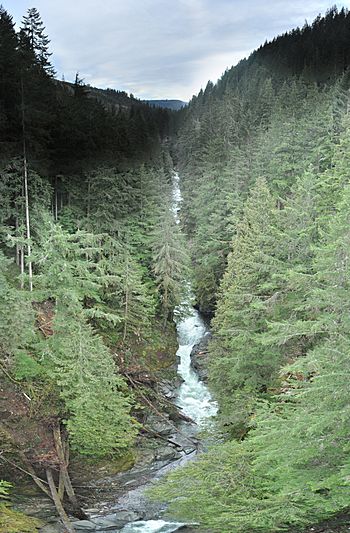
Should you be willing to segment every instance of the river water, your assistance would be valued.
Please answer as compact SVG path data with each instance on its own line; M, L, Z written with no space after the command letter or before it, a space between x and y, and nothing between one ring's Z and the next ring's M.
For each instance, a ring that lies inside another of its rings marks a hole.
M196 422L198 429L204 428L208 420L217 413L217 404L212 398L207 386L200 380L191 366L191 352L193 348L208 332L207 327L197 311L191 306L191 285L187 282L187 295L184 301L175 312L178 344L177 354L179 362L177 371L184 381L179 389L175 403L181 408L183 413ZM125 526L121 531L125 533L170 533L181 528L184 524L176 522L167 522L159 519L133 522ZM179 182L180 178L176 172L173 178L173 202L172 209L176 223L179 224L179 212L182 199ZM184 461L180 460L178 463L179 467Z

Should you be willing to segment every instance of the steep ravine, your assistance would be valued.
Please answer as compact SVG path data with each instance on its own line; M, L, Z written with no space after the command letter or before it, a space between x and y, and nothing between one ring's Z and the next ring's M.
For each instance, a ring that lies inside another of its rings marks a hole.
M169 471L180 467L189 460L194 458L199 448L200 443L197 438L198 433L216 413L217 405L213 400L207 387L201 380L191 364L191 352L208 334L207 328L199 313L191 305L191 285L187 280L187 297L175 313L178 345L177 355L178 365L177 371L182 382L175 392L173 400L176 405L181 408L182 413L194 421L195 425L185 421L178 422L172 433L165 433L168 444L158 446L129 470L115 475L108 475L96 481L96 488L101 487L101 493L95 497L87 512L89 520L73 521L76 532L103 531L129 533L169 533L181 529L190 531L184 523L166 521L161 518L165 510L159 505L149 501L144 495L145 489ZM175 172L173 182L173 211L176 222L179 223L178 213L181 201L181 194L179 184L179 176ZM56 522L43 527L42 533L61 533L62 529Z
M195 456L198 447L194 448L196 435L199 429L205 425L206 421L216 414L217 406L213 400L207 387L198 377L191 364L191 354L193 347L199 343L207 333L207 329L198 312L191 305L191 286L187 281L187 297L180 307L187 312L183 319L180 312L174 314L178 316L176 322L178 345L177 356L179 361L177 370L183 381L179 388L175 402L182 410L182 412L196 422L196 426L183 422L178 433L171 435L171 439L180 443L186 451L179 459L170 463L159 469L155 466L154 475L144 484L140 484L136 489L129 491L120 498L114 507L113 511L125 509L139 517L142 510L145 519L132 521L124 526L120 531L127 533L141 532L146 533L169 533L183 528L185 524L174 522L168 522L161 519L162 509L156 508L146 500L143 494L146 487L171 470L179 467ZM176 222L179 223L178 213L181 201L181 194L179 184L179 176L175 173L173 183L173 211Z

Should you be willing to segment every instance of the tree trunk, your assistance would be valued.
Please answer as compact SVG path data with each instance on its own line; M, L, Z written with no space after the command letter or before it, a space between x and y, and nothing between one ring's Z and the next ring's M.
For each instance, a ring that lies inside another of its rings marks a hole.
M29 206L28 182L28 172L26 156L24 151L24 178L25 200L25 209L26 227L27 249L28 266L29 280L29 290L33 292L33 279L32 266L32 262L30 258L31 254L31 247L30 240L31 236L30 229Z
M55 185L54 202L54 220L57 221L58 217L58 180L56 175L55 180Z
M24 184L25 210L26 233L27 243L28 270L29 274L29 288L31 292L33 290L32 271L32 263L30 259L31 253L31 247L30 240L31 236L30 231L29 203L28 180L28 170L26 150L25 123L24 96L23 78L21 75L21 82L22 116L22 123L23 145L23 162Z
M123 341L127 340L126 339L127 333L127 328L129 309L129 262L127 258L126 271L126 283L125 304L124 320L123 337Z
M65 528L68 533L76 533L64 509L61 501L57 492L51 469L47 467L46 474L51 493L56 509L60 517Z
M19 268L20 264L20 246L17 241L16 244L16 264ZM15 225L16 232L16 236L18 239L18 235L19 225L18 216L16 216Z
M167 324L169 312L168 305L168 290L166 286L164 293L163 298L164 320L163 323L163 329L165 332Z
M54 427L53 431L56 450L60 463L60 478L63 478L64 487L66 491L68 497L74 508L75 508L80 510L78 502L73 488L71 482L68 471L68 463L67 459L62 442L61 432L59 427Z
M89 220L90 214L90 197L91 183L89 178L88 184L87 199L87 217Z
M62 500L63 502L65 488L63 472L60 468L59 476L58 492L58 496L61 502Z
M24 282L23 278L24 274L24 249L23 245L21 245L20 252L20 263L21 279L20 284L22 290L24 287Z
M24 257L24 247L23 242L20 246L20 266L21 278L20 285L21 289L24 289L24 274L25 270ZM22 200L21 210L21 219L23 222L24 218L24 209L23 202ZM24 198L24 184L22 180L22 199ZM21 231L21 240L24 236Z

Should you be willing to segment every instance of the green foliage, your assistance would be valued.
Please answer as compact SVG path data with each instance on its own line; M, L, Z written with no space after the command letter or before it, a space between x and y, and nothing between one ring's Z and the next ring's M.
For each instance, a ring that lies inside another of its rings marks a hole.
M215 532L267 532L303 527L347 509L349 500L348 387L350 337L349 332L349 153L348 74L344 72L350 63L348 31L350 13L333 8L315 22L276 38L223 75L216 85L210 83L175 117L147 106L123 93L86 88L77 74L74 84L53 82L47 40L39 13L31 8L18 35L10 15L0 7L0 123L2 163L0 185L0 349L4 371L20 380L22 385L39 389L41 416L64 419L74 449L90 458L125 452L132 445L138 428L131 415L132 399L111 355L116 346L124 366L144 356L156 370L163 366L159 335L160 319L167 336L176 309L186 297L189 260L171 209L171 157L159 140L169 135L169 121L178 124L176 154L182 179L181 222L189 240L194 270L196 298L201 310L215 315L210 353L210 383L220 403L219 419L228 434L244 441L228 440L162 482L156 493L170 502L170 510ZM28 184L34 293L18 289L17 268L30 244L26 241L23 188L23 129L29 164ZM30 532L37 526L1 504L0 530ZM0 482L0 496L6 496L8 487ZM6 258L13 254L17 267Z
M55 224L47 217L40 236L41 240L40 244L33 254L33 259L40 269L36 275L35 284L39 296L42 300L52 298L59 304L79 308L84 298L97 298L98 290L100 286L99 275L97 271L96 260L99 250L98 238L91 234L80 231L70 234L62 229L59 225Z
M20 380L25 379L29 380L37 378L44 374L44 370L42 366L32 357L25 352L17 349L14 360L15 372L15 377Z
M133 398L115 363L114 355L124 364L152 364L157 370L167 365L173 351L168 348L174 336L174 323L160 332L160 315L167 321L181 298L186 257L170 229L162 232L163 206L171 203L172 159L162 140L169 135L170 112L152 108L124 92L86 87L77 74L74 84L55 80L49 52L49 40L39 13L34 7L27 11L18 34L10 15L0 6L0 133L1 139L0 198L0 345L1 367L6 376L5 390L12 381L31 407L27 426L47 426L48 420L66 424L70 442L75 451L91 459L126 454L134 442L139 426L132 416ZM34 531L39 524L1 505L0 531L28 533ZM162 233L162 248L171 250L166 271L162 270L161 250L156 249L155 239L158 231ZM14 445L22 449L30 449L27 432L20 436L13 431ZM33 267L33 291L24 290L29 262ZM24 195L24 160L28 169L28 197ZM12 415L21 418L26 410ZM6 487L2 483L0 493L5 493Z
M255 415L255 428L242 443L231 442L218 446L182 471L178 471L156 489L154 496L171 502L170 510L172 514L198 521L205 527L217 532L242 531L277 531L294 527L301 528L347 509L350 494L348 429L350 413L348 399L349 348L350 338L338 331L303 358L281 371L289 377L286 391L271 404L262 404Z
M222 282L214 324L214 339L211 346L211 379L220 402L221 420L224 425L236 424L235 436L240 437L244 429L237 422L250 416L250 430L242 441L229 440L200 457L196 462L173 474L155 489L154 496L170 502L170 513L200 522L203 527L216 532L247 531L265 532L303 528L347 510L350 493L348 432L350 415L348 398L349 348L349 235L350 191L346 178L347 166L343 147L347 133L346 120L343 131L330 151L335 154L330 167L321 171L313 165L305 170L289 188L287 198L277 200L278 209L264 181L257 182L244 206L242 219L237 223L227 270ZM278 355L273 366L269 365L272 353Z
M2 358L11 357L19 350L24 349L30 345L34 338L34 314L29 300L24 292L14 287L12 282L9 268L11 261L7 259L0 249L0 353Z
M122 268L122 284L119 290L119 306L122 319L123 330L122 337L124 341L131 336L135 337L139 340L150 331L152 322L155 314L155 304L153 296L147 286L142 279L142 271L140 267L130 254L126 252L121 256L120 265Z
M7 499L9 495L9 492L12 486L12 484L6 481L2 480L0 480L0 498L5 499Z
M124 381L116 374L116 369L111 355L99 336L95 334L83 316L73 315L70 308L57 311L54 324L55 334L49 340L45 348L44 359L49 374L56 383L69 414L67 425L72 443L80 452L87 455L102 456L115 451L122 451L132 443L137 430L137 426L130 417L131 404Z
M314 380L302 382L293 379L290 384L290 397L281 397L281 403L260 408L256 420L256 428L243 443L229 442L214 449L200 458L197 462L174 474L156 489L155 496L171 502L170 513L201 522L202 526L218 532L244 531L277 531L295 527L299 528L347 509L350 489L348 479L349 474L348 441L349 408L346 396L349 340L341 344L326 343L324 347L311 352L307 358L290 370L316 373Z
M183 301L186 295L186 283L189 259L172 213L169 208L165 209L153 233L153 269L157 286L160 296L164 327L168 321L172 319L173 310Z
M283 361L283 355L278 347L270 346L264 347L261 342L261 336L266 331L267 321L274 314L277 300L278 286L277 275L281 267L278 260L278 235L276 229L276 220L277 212L274 206L274 201L264 180L259 180L253 189L245 205L242 220L238 223L228 262L228 267L222 282L214 324L215 341L211 344L210 375L211 383L221 402L221 406L227 425L229 412L233 425L241 429L241 424L251 411L252 399L257 392L266 392ZM237 402L240 406L237 410Z

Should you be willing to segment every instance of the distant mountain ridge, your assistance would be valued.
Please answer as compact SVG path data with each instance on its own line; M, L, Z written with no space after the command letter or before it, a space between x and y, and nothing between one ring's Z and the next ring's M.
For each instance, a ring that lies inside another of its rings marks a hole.
M178 110L187 105L187 102L182 101L180 100L176 100L167 99L163 100L145 100L144 102L154 106L156 107L160 107L169 109L174 110Z
M105 89L99 88L84 84L82 79L81 86L85 94L90 98L93 98L99 101L105 108L118 110L122 108L126 109L132 107L144 105L144 102L136 98L131 94L130 95L124 91L109 88ZM57 80L57 83L73 94L75 90L75 83L71 82Z
M81 86L83 87L84 91L88 97L97 99L105 108L114 109L120 109L122 108L127 109L131 107L138 107L148 105L160 108L173 110L176 111L188 105L188 102L174 99L156 100L141 100L133 96L133 94L129 94L124 91L109 88L105 89L95 87L82 83ZM61 81L57 80L58 84L64 87L70 92L74 93L75 85L73 82Z

